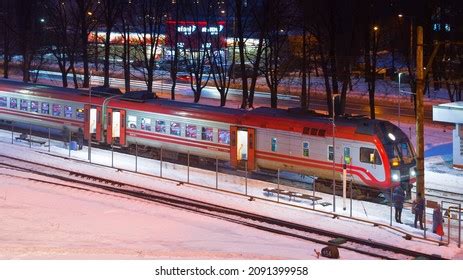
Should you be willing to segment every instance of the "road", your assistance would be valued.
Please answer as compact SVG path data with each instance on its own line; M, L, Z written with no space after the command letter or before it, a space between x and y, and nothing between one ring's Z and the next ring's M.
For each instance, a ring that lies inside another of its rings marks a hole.
M379 98L375 100L377 118L390 120L398 122L399 114L398 100L396 94L390 98ZM347 99L346 110L346 114L361 115L369 115L369 109L368 98L357 95L352 95ZM402 96L400 104L400 122L412 123L416 120L413 105L408 96ZM219 104L220 95L216 88L211 86L207 86L202 90L201 103L217 105ZM161 79L153 81L153 89L159 97L170 98L171 83ZM176 88L176 99L184 101L191 101L193 93L189 83L177 83ZM311 95L310 108L314 110L326 111L326 97L320 92L316 92ZM280 94L278 104L279 108L299 107L299 96L286 95ZM242 90L236 89L230 89L227 98L227 107L239 107L241 103ZM42 71L38 82L51 81L56 85L61 85L61 74L57 72ZM270 102L270 93L266 92L255 92L255 106L269 106ZM138 80L131 80L131 88L134 90L142 90L146 89L146 85L144 81ZM432 104L425 104L425 121L428 123L432 122ZM114 87L124 88L124 79L110 78L110 85ZM103 85L103 77L97 76L92 76L91 82L92 86Z

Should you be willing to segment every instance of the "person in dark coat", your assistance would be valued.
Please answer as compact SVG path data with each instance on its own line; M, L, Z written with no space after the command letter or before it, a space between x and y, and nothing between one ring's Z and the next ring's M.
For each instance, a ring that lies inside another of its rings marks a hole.
M394 205L395 211L395 219L397 223L402 223L401 220L401 215L405 199L405 195L403 189L399 186L400 187L396 187L392 195L392 200Z
M442 226L443 218L440 206L438 205L435 209L434 207L433 216L433 225L432 227L433 233L437 233L438 227L441 227L442 230Z
M78 148L80 150L82 150L83 145L84 135L82 128L79 127L77 134L77 138Z
M417 193L417 197L414 202L413 204L415 216L414 225L415 228L417 228L417 223L419 220L420 228L423 229L424 229L423 224L423 217L425 209L425 201L421 194L422 193Z
M63 139L64 145L66 148L70 139L69 134L70 132L68 128L69 127L63 126L63 131L62 129L63 135Z

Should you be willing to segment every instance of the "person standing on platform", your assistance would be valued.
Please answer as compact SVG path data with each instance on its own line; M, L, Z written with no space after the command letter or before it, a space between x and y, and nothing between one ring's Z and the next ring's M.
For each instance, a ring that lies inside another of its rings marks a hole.
M395 211L395 219L397 223L402 223L401 219L401 215L405 199L405 195L401 187L399 186L400 187L396 187L392 195L392 200L394 205Z
M414 202L413 205L414 215L415 213L414 227L417 228L417 223L419 220L420 227L422 230L424 229L423 224L423 216L425 209L425 201L421 194L422 193L417 193L417 197Z
M435 209L434 207L433 216L433 228L432 226L433 233L435 233L442 237L444 233L443 230L443 218L440 206L438 205Z
M77 134L78 149L81 150L82 150L83 145L84 135L82 128L79 127Z

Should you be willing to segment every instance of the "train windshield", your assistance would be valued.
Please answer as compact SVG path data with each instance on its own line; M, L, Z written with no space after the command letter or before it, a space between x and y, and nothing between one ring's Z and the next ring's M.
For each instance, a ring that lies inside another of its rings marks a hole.
M397 127L387 122L381 122L379 125L380 130L379 133L380 136L387 154L390 159L391 167L397 167L403 164L410 164L414 163L415 158L415 154L413 148L406 134Z
M414 158L413 150L411 148L409 143L407 142L402 142L394 145L394 158L398 159L403 162L403 163L408 164L412 162Z

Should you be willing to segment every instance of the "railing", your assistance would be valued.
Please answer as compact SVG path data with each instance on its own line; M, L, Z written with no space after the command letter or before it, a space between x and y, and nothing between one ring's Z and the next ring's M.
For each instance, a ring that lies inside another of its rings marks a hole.
M257 180L255 175L248 172L247 164L244 165L244 170L234 170L228 167L228 162L215 158L210 161L210 166L195 166L188 150L184 164L174 164L166 160L168 153L161 146L155 154L147 155L140 144L134 143L134 154L126 154L120 150L116 151L113 144L109 150L97 150L91 152L100 153L99 157L95 157L92 163L152 176L170 179L199 186L211 188L221 191L245 196L251 199L256 198L332 215L337 218L351 219L375 225L390 228L403 234L412 236L416 239L424 239L442 245L441 241L426 237L426 227L423 232L423 236L411 234L405 230L393 224L393 206L391 202L385 205L373 204L367 202L354 200L352 180L348 180L349 188L346 199L350 199L350 203L346 203L335 212L330 211L325 207L330 206L331 195L320 191L321 186L317 186L317 178L304 178L300 181L303 187L288 186L281 183L283 171L278 170L273 181L265 175L266 181ZM73 140L72 131L67 131L66 135L57 136L60 130L42 127L37 135L32 134L32 126L28 124L14 125L0 121L1 125L10 132L0 133L3 142L9 142L8 133L11 134L11 143L16 144L15 138L26 132L28 139L38 140L27 142L28 146L55 154L60 154L65 157L88 162L86 155L87 146L83 147L84 152L74 151L70 145L65 145ZM461 205L446 201L441 204L443 211L449 210L447 236L446 244L450 244L454 234L458 234L458 246L461 247ZM293 200L291 196L283 195L283 190L309 197L323 197L319 200L305 199ZM275 188L275 195L267 197L263 191L262 185L268 188ZM458 230L452 229L451 222L458 220ZM343 205L342 196L336 196L339 205ZM409 205L404 210L410 219ZM381 209L381 214L377 217L375 212ZM211 179L204 179L206 172ZM46 142L45 146L34 144ZM167 167L169 172L164 171Z

